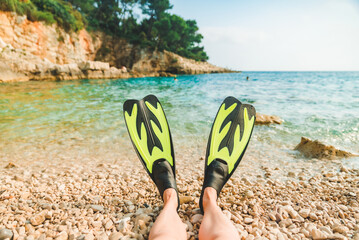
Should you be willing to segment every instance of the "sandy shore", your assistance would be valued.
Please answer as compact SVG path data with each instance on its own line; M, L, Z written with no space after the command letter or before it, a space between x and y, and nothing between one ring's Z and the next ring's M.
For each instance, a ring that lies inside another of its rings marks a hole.
M123 239L147 239L149 231L162 206L157 190L146 174L135 155L132 160L120 161L115 163L90 161L86 162L76 161L72 162L55 160L45 164L40 163L27 166L15 161L18 166L13 168L5 168L7 163L3 163L0 170L0 240L5 238L22 239ZM338 164L330 165L332 170L325 169L316 173L305 171L300 173L277 167L269 167L265 164L256 172L250 174L250 152L241 167L223 190L219 202L226 215L233 221L243 239L359 239L359 170L348 169ZM189 164L191 157L185 156L185 161L178 161L177 179L182 203L179 213L187 227L188 239L197 239L199 226L202 217L199 213L198 202L203 179L202 171L204 162L198 158ZM286 177L278 178L279 174Z

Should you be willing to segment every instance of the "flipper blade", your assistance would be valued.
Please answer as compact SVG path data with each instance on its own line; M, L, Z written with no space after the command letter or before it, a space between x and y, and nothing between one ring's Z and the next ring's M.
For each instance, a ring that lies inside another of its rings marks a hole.
M154 162L160 159L164 159L169 162L174 170L175 166L174 153L170 131L166 117L161 104L155 95L149 95L141 100L127 100L124 104L124 113L126 125L133 144L139 157L150 175L151 175Z

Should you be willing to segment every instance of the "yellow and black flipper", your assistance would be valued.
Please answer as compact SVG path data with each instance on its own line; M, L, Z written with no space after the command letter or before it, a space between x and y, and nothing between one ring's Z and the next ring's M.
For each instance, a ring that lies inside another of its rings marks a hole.
M205 174L203 186L199 204L203 213L203 195L205 187L213 187L217 192L217 198L219 195L221 190L225 184L232 175L239 164L245 152L251 137L255 121L256 113L255 108L251 105L242 103L234 97L227 97L221 105L214 121L208 142L206 154L205 167Z
M178 193L175 176L175 162L174 153L171 135L167 120L161 104L155 95L149 95L141 100L128 100L125 102L123 107L125 120L130 137L137 154L143 164L144 167L156 185L162 198L165 190L169 188L174 188Z

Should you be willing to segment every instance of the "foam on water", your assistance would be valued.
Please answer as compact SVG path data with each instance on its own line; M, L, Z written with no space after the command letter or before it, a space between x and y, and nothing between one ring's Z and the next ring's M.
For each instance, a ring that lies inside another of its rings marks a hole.
M256 126L248 155L258 164L265 159L282 163L308 160L296 157L291 149L299 142L301 136L318 139L342 149L359 153L359 72L244 72L244 73L180 76L176 82L171 78L146 78L110 80L88 80L57 82L33 82L0 84L0 153L1 161L35 162L61 158L76 159L96 158L98 160L115 161L120 158L135 158L124 124L122 112L122 103L129 98L141 98L148 94L156 94L162 103L172 131L176 153L185 152L199 156L204 154L211 125L219 106L225 97L231 95L244 102L253 104L260 113L279 116L286 121L282 125ZM357 157L343 161L345 164L359 166Z

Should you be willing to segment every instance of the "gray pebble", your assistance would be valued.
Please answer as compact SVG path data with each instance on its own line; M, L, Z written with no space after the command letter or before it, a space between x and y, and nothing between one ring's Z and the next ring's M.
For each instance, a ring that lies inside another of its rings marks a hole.
M100 205L91 205L90 208L91 206L91 210L92 208L94 212L98 212L99 210L99 212L104 211L104 207Z
M0 240L3 240L9 238L10 240L13 236L13 232L11 230L4 228L0 230Z

